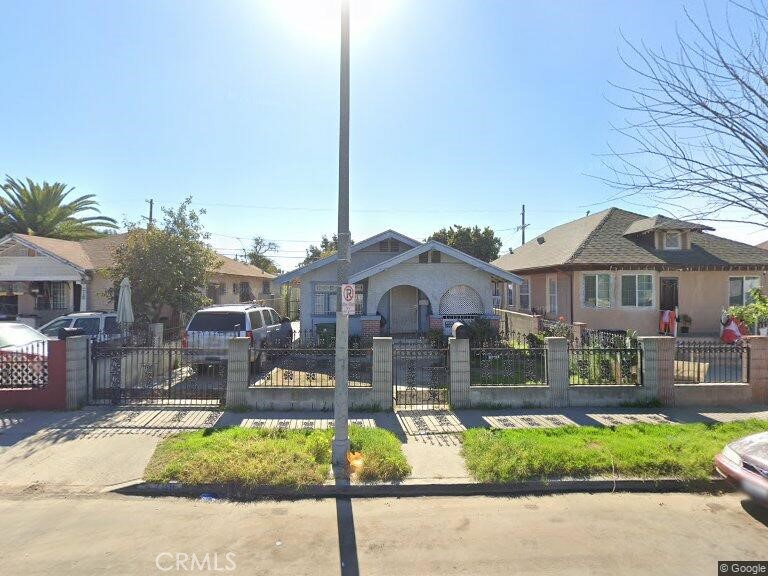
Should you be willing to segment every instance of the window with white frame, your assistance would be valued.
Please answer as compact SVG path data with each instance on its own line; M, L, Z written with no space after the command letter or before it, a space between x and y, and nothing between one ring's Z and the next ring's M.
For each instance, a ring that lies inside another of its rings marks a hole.
M328 283L316 283L314 286L314 315L332 315L336 313L337 309L337 285ZM366 283L359 283L355 285L355 314L360 315L365 313Z
M582 278L583 285L582 288L582 306L590 308L611 308L611 274L584 274Z
M752 276L746 276L742 277L729 277L729 305L734 306L738 306L747 304L751 302L752 298L749 292L754 288L760 288L761 284L760 277Z
M649 274L637 274L633 275L621 275L621 305L625 307L649 307L653 306L653 277Z
M519 308L522 310L530 310L530 287L529 280L523 278L523 281L519 288Z
M547 311L551 314L556 314L558 310L557 293L557 276L547 276Z
M682 233L678 231L667 231L663 233L663 248L666 250L678 250L682 249Z
M511 284L507 284L507 308L515 308L518 306L517 301L517 291L518 293L517 285L509 283Z
M68 282L61 282L54 281L50 282L42 282L38 284L38 293L35 300L35 310L65 310L70 308L70 295Z

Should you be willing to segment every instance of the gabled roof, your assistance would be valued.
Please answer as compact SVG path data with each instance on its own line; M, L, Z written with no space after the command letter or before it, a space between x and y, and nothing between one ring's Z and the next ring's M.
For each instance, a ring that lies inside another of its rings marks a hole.
M652 221L657 225L666 226L665 217L649 218L643 215L616 208L610 209L557 226L493 262L497 266L516 272L556 267L573 268L590 268L615 266L676 267L682 266L701 267L768 266L768 252L753 246L700 231L703 227L688 228L691 248L686 250L656 250L653 235L641 231ZM658 228L649 228L644 231L649 232ZM675 228L660 229L681 229L677 223ZM627 236L628 229L633 231Z
M394 239L412 247L418 246L421 242L390 229L351 245L351 252L353 253L371 246L381 241L388 239ZM336 261L338 255L332 254L277 277L276 284L283 284L303 275L310 271L314 270Z
M13 233L1 238L0 242L4 243L14 239L27 247L38 249L61 261L69 264L83 271L91 271L109 268L114 262L113 255L114 249L123 244L128 237L128 233L112 234L98 238L79 241L64 240L24 234ZM237 261L222 255L218 255L223 264L214 273L274 279L275 275L268 273L257 267L246 263Z
M516 275L434 240L431 240L371 267L350 276L350 283L355 283L402 263L423 253L434 250L448 255L489 274L512 283L521 284L523 279Z

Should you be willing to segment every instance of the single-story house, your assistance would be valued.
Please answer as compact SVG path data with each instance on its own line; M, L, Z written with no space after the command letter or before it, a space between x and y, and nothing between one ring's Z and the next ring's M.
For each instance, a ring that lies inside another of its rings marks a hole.
M16 319L34 326L39 326L60 315L77 311L114 309L114 303L109 300L106 292L113 284L104 274L104 270L112 266L114 249L126 240L128 234L117 234L81 241L71 241L13 233L0 238L0 319L11 320ZM222 266L213 273L207 292L214 302L223 304L250 300L271 298L273 275L253 266L220 255Z
M617 208L611 208L553 228L497 259L492 264L521 276L524 281L520 287L510 286L504 295L504 307L514 310L536 312L553 319L586 323L590 329L633 329L644 335L657 334L661 311L673 309L682 320L690 319L690 334L715 334L719 332L722 312L727 306L747 303L750 288L763 286L768 265L768 252L757 247L710 234L712 227L659 215L651 217Z
M353 245L351 249L351 282L356 285L356 313L350 319L350 334L368 337L389 334L421 334L433 329L445 331L454 321L485 317L494 320L494 308L500 305L504 286L522 283L518 276L436 241L420 242L392 230L388 230ZM334 324L337 307L336 254L311 263L278 277L275 283L300 285L300 320L302 330L316 329L321 324Z

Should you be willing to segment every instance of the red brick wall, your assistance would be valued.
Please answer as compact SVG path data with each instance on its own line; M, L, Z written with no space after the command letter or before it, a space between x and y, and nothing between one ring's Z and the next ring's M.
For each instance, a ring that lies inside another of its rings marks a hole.
M0 389L0 409L33 410L62 410L66 408L66 341L49 341L48 346L48 370L49 380L47 385L41 388L28 388Z
M429 318L429 330L438 330L442 331L443 329L442 316L435 316L431 315Z
M361 327L361 336L365 338L378 337L380 334L380 329L381 325L380 320L362 320Z

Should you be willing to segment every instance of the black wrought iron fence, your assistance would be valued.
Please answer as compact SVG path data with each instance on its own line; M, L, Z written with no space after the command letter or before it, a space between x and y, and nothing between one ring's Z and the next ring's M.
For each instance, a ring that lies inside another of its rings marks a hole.
M744 383L749 381L749 348L741 343L727 344L714 340L694 340L680 339L676 343L674 374L676 383L683 384L710 383Z
M48 384L48 342L42 341L8 349L0 350L0 388L42 388Z
M307 388L305 387L335 387L335 349L331 348L260 348L251 350L250 386ZM348 376L349 388L372 386L372 348L356 348L349 350L349 365Z
M92 383L92 397L94 402L119 404L126 403L195 404L216 405L223 402L226 390L227 374L226 349L183 348L177 344L152 347L114 346L109 343L96 342L91 345L91 363L89 377Z
M569 381L571 385L642 385L642 350L638 347L613 347L609 348L599 347L573 348L568 349L569 369Z
M512 348L508 347L486 348L470 349L470 385L475 386L510 386L547 385L547 351L543 348Z

